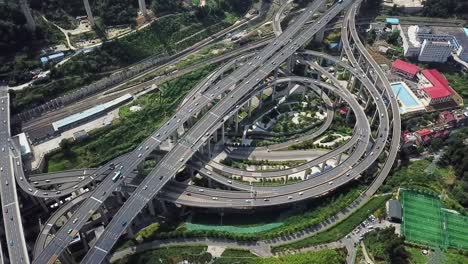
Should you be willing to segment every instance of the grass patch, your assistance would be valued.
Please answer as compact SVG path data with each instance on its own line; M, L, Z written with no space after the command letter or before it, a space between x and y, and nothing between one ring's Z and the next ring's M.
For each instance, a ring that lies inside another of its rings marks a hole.
M424 264L428 263L429 257L430 256L422 254L422 249L420 248L415 247L411 246L405 246L405 248L409 255L409 259L412 264Z
M312 263L315 264L340 264L345 262L345 258L346 256L344 252L340 250L323 250L315 252L309 252L297 254L278 257L274 257L264 258L257 257L246 250L227 249L217 260L212 263L217 264L230 264L234 263L241 264L308 264Z
M157 223L153 223L148 226L140 230L136 235L136 239L139 240L147 238L151 236L155 232L159 229L159 224Z
M380 196L374 197L368 202L363 206L348 217L329 229L319 233L318 234L298 241L286 244L280 246L276 246L272 248L273 252L285 251L289 249L297 249L319 244L326 243L337 240L344 237L344 236L352 231L355 227L369 216L373 212L382 207L390 196L386 195L387 196Z
M452 179L455 173L451 166L441 167L430 160L425 159L411 162L395 171L392 174L386 181L384 185L379 190L384 193L392 192L401 187L403 188L424 190L430 192L440 194L442 197L442 201L446 207L460 211L464 211L463 207L452 197L453 195L450 191L453 187L454 181L449 179Z
M176 264L181 263L185 260L189 261L189 263L207 263L211 260L212 256L206 251L208 246L172 246L170 247L164 247L139 253L133 255L115 262L117 264L123 264L130 263L134 264L139 263L155 263Z

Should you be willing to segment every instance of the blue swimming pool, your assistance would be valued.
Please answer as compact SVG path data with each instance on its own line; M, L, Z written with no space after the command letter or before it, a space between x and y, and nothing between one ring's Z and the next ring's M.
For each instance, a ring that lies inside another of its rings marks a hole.
M420 106L419 102L415 99L413 95L409 92L407 87L401 83L392 83L391 86L394 93L406 108L409 107L415 107Z

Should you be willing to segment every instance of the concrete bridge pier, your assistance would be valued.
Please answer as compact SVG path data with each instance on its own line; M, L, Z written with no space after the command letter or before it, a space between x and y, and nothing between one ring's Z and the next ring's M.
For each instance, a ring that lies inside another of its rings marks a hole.
M150 215L155 216L156 216L156 214L154 206L153 199L150 199L147 205L148 209L150 213Z
M94 17L93 16L89 2L89 0L83 0L86 12L88 19L89 22L92 27L96 26L95 25Z
M134 230L133 230L131 222L126 229L127 233L127 235L128 237L133 239L135 236Z
M51 211L49 209L42 198L34 197L33 200L36 199L43 209L48 213Z
M225 141L225 124L223 123L221 127L221 141L224 145Z
M327 164L326 161L322 163L320 169L322 173L323 173Z
M258 101L259 99L258 108L261 108L263 104L263 91L261 91L258 95Z
M342 157L342 153L340 153L337 158L337 164L338 166L341 162Z
M28 29L34 31L36 27L36 24L31 13L31 11L28 3L27 0L20 0L20 7L22 12L26 19Z
M159 204L159 207L164 214L165 214L168 212L167 205L166 207L165 201L161 200L158 200Z
M60 255L58 259L59 259L61 263L66 264L77 264L77 263L72 256L69 250L67 249L68 250L64 250L62 254Z
M145 18L146 19L148 19L148 12L147 12L145 0L138 0L139 8L140 11Z
M373 116L369 125L372 127L376 118L377 114L378 116L378 111L375 111Z

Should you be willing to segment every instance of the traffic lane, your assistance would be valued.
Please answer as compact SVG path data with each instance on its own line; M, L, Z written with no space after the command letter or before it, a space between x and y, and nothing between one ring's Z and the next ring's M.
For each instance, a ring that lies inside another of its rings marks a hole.
M232 91L234 92L230 92L235 94L231 95L231 99L234 96L236 96L238 100L238 98L239 98L241 94L240 95L235 95L236 91ZM224 109L222 107L217 108L218 105L219 107L219 103L214 107L221 110L222 110ZM191 129L191 131L194 130L192 131L196 131L196 128L195 130ZM297 45L296 43L293 45ZM202 123L204 122L200 122L198 123ZM92 251L94 251L93 248ZM264 74L266 73L261 73ZM131 203L126 203L129 204ZM292 47L291 49L293 49ZM230 79L229 77L228 79ZM223 102L222 100L221 102ZM225 108L227 107L223 107ZM227 110L225 109L223 110ZM125 205L124 206L125 208ZM112 221L111 222L112 224ZM85 258L86 260L86 257Z

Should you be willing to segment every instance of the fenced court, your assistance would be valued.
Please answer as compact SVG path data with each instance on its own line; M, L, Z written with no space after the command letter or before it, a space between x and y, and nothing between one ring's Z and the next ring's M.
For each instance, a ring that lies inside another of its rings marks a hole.
M426 245L435 248L441 248L445 249L449 247L468 249L468 218L459 215L442 209L442 204L438 198L413 192L405 191L401 193L401 199L403 211L403 222L401 226L402 232L408 242Z
M443 211L443 215L445 216L445 221L447 224L447 238L449 247L461 249L468 249L468 218L451 212Z

